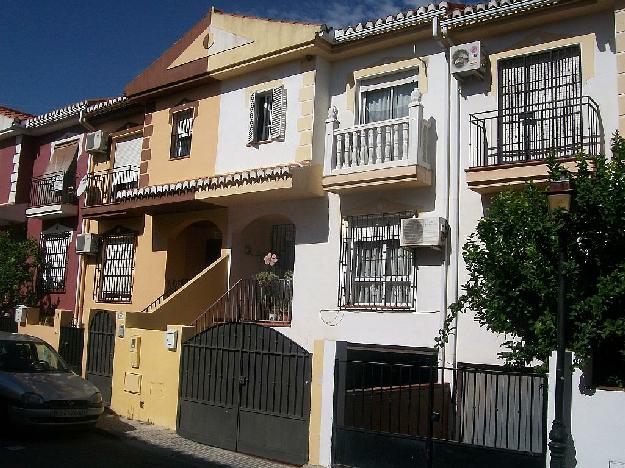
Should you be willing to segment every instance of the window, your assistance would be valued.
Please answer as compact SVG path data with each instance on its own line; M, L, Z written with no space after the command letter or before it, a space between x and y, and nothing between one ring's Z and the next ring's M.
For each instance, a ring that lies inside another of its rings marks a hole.
M101 261L99 267L99 277L98 300L102 302L130 302L132 293L133 276L134 266L134 256L136 235L134 233L120 232L105 235L102 239L101 256Z
M400 118L408 116L409 106L411 95L418 84L418 70L411 70L409 71L363 80L359 83L360 97L360 124L370 123Z
M170 157L173 159L185 157L190 155L192 135L192 129L194 113L194 109L188 109L176 112L174 112L172 120L172 131Z
M283 140L285 135L286 113L286 92L285 87L282 86L266 91L250 93L250 115L248 141L248 145L275 140Z
M143 135L139 134L115 142L114 167L112 178L112 196L115 199L120 191L138 187L139 170L143 140Z
M400 248L400 219L411 217L410 213L357 216L344 218L342 228L340 288L339 306L346 307L377 309L414 309L414 282L415 276L412 251Z
M501 60L498 65L499 108L498 113L498 123L500 130L498 148L502 163L510 163L528 160L542 159L549 153L569 155L580 149L582 134L581 69L581 57L579 45Z
M72 235L71 231L61 231L61 227L55 227L48 231L41 234L41 244L43 259L43 266L41 276L42 287L45 292L52 293L61 293L65 291L65 285L67 254L68 246L71 240Z

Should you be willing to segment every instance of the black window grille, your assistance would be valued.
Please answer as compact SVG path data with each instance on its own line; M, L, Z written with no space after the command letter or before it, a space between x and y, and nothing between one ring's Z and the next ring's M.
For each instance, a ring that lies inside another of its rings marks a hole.
M278 261L274 267L275 271L280 277L284 277L287 272L292 273L294 269L295 253L295 226L291 224L272 225L271 242L271 252L276 254Z
M549 151L571 155L581 147L582 114L580 110L582 93L581 84L581 58L579 45L562 48L501 60L498 67L499 95L499 132L498 147L501 163L510 163L528 160L543 159Z
M192 135L193 115L195 109L187 109L173 114L171 144L170 156L172 159L185 157L190 155Z
M67 262L67 252L69 244L71 240L71 231L56 233L41 233L41 244L43 260L43 266L40 278L41 284L44 291L50 293L61 293L65 291L66 268Z
M98 282L97 293L97 299L101 302L130 302L132 294L134 263L134 257L136 238L135 233L116 233L103 236L100 253L101 257L96 278Z
M377 214L345 217L342 221L339 290L339 306L344 308L389 309L406 309L413 310L415 306L415 283L416 273L412 251L400 247L400 219L412 217L412 213L397 213L395 214Z

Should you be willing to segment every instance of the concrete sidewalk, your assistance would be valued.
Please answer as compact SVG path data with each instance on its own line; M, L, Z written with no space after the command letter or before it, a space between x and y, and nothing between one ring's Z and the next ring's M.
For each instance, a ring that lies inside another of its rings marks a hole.
M105 413L98 422L97 428L101 433L134 443L147 444L155 448L192 457L209 463L225 467L248 468L282 468L291 466L205 445L183 438L171 430L150 424L126 419L112 413Z

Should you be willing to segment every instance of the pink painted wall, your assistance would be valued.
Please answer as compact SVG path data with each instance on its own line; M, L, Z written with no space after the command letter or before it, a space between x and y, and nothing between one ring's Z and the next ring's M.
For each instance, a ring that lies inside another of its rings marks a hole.
M73 232L72 240L68 247L67 256L65 284L65 293L51 294L44 298L40 305L41 309L52 308L57 308L71 310L75 310L75 304L77 284L77 276L79 265L79 257L75 252L75 246L76 234L81 233L82 217L79 204L79 212L77 217L46 220L31 218L27 219L27 233L29 237L39 240L41 232L57 223L69 227ZM52 142L68 136L69 132L80 136L84 130L79 127L71 129L66 129L61 132L42 136L36 141L32 173L34 177L42 175L45 171L51 155ZM80 146L78 154L76 177L79 181L87 172L89 155Z
M10 191L11 183L11 175L13 171L13 158L15 154L15 138L11 138L4 141L0 141L0 204L7 203Z

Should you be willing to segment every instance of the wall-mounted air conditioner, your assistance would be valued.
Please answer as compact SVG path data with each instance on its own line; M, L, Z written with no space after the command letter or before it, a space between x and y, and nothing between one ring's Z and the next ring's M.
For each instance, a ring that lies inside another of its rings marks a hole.
M100 130L86 134L86 151L90 153L105 153L107 149L108 141L108 134L101 130Z
M483 49L480 41L479 41L452 46L450 49L450 65L451 73L458 77L476 76L480 78L485 78L487 71L487 57Z
M94 255L98 253L99 245L99 237L97 234L89 233L85 233L83 234L78 234L76 237L76 253L79 254Z
M447 223L445 219L440 217L431 217L427 218L409 218L401 220L400 246L409 248L423 247L438 248L444 245L447 231Z

